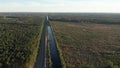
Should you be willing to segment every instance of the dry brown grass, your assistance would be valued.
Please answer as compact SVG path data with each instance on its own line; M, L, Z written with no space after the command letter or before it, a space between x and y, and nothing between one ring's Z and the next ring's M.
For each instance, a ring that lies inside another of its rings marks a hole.
M67 68L79 68L85 66L91 68L103 68L108 66L112 66L113 64L113 68L115 66L120 67L120 49L120 25L113 25L95 24L82 24L78 23L78 24L73 23L69 23L53 22L52 20L51 24L53 28L53 32L55 33L55 37L57 38L58 44L62 52L63 56L64 59L67 66Z

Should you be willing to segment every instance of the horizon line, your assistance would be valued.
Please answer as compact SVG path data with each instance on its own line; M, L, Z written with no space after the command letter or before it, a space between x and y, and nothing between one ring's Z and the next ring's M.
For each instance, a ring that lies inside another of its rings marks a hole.
M26 12L22 11L18 12L19 11L14 12L16 11L11 11L9 12L0 12L1 13L109 13L107 14L112 13L113 13L117 14L115 13L119 14L120 12L33 12L29 11L31 12L25 11Z

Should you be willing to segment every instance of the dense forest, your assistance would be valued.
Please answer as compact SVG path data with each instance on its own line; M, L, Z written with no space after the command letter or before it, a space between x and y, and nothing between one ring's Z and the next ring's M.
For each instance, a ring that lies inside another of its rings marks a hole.
M33 67L36 60L37 52L39 47L39 43L40 39L42 26L43 18L40 16L34 16L36 15L30 16L24 16L26 15L21 16L17 16L13 15L15 16L1 16L0 19L0 68L2 67L3 68L28 68Z
M50 14L50 20L53 21L57 21L68 22L81 23L92 23L105 24L120 24L120 20L119 17L120 19L120 14L109 14L95 13L97 14L93 13L73 13L69 14L71 13L67 13L65 14Z

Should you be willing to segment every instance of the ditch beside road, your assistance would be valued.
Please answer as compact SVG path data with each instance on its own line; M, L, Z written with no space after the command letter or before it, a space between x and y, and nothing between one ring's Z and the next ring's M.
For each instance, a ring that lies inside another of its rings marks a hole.
M40 42L40 46L38 54L34 68L49 68L49 60L50 62L48 55L48 46L50 51L50 55L51 59L50 57L52 64L52 68L62 68L60 57L58 53L58 51L56 45L56 44L52 30L50 25L48 16L46 16L44 22L42 33ZM46 37L50 36L49 37L49 38Z

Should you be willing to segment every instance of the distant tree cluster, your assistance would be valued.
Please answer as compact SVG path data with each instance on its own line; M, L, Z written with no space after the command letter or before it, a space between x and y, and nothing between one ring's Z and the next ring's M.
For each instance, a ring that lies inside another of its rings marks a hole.
M50 18L51 21L57 21L68 22L72 22L76 23L74 22L79 23L91 23L104 24L120 24L120 18L119 20L120 16L118 13L118 15L114 14L76 14L78 15L74 14L73 15L71 14L60 14L52 15L51 13Z

